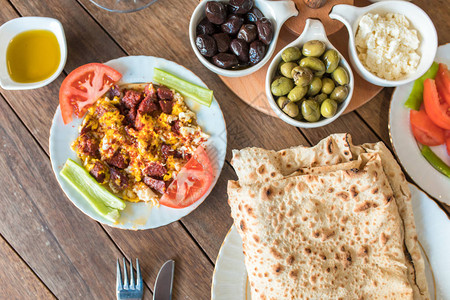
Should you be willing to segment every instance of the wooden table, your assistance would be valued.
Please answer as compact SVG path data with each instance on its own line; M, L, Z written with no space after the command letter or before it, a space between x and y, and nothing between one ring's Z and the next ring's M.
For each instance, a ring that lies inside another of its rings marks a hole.
M123 256L140 259L146 288L145 299L151 299L153 286L159 267L168 259L176 259L174 299L209 299L214 265L221 243L232 223L226 195L226 181L237 177L229 163L231 149L255 146L277 149L298 145L312 145L331 133L350 132L356 143L383 141L391 148L387 126L389 102L393 89L384 89L376 98L356 111L342 117L326 127L310 130L299 130L253 109L242 102L213 74L198 61L189 45L188 22L198 0L161 0L152 6L137 13L127 14L110 13L99 9L87 0L0 0L0 23L22 16L43 16L58 18L65 28L69 55L63 74L51 84L43 88L29 91L12 91L0 90L0 168L1 172L0 265L1 299L45 299L54 297L64 299L113 299L115 283L115 260ZM51 121L58 103L58 89L66 74L80 65L91 62L103 62L126 55L150 55L162 57L180 63L198 74L214 92L221 106L227 123L228 137L227 159L220 178L213 192L196 211L179 221L159 229L136 232L120 230L101 225L87 217L66 198L55 179L50 166L48 143ZM447 0L415 1L432 17L438 31L440 45L450 41L450 19L442 8L449 6Z

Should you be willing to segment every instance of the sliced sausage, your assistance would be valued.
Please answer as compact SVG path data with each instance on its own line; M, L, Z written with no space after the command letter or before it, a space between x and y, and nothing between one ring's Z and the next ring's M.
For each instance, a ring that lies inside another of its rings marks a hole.
M109 99L113 99L115 97L119 97L121 93L120 92L119 87L116 85L114 85L108 90L107 95Z
M172 133L173 132L177 134L180 134L180 122L181 121L177 120L173 122L171 126Z
M107 163L112 166L116 167L120 169L123 169L127 167L129 163L128 161L123 154L119 151L117 151L112 157L107 160Z
M89 173L97 180L97 182L101 183L101 184L105 182L105 180L107 173L107 168L104 164L99 161L95 161L94 165L90 171Z
M153 84L151 82L144 87L144 92L146 96L152 99L157 100L157 92Z
M167 114L171 114L173 105L173 101L169 100L160 100L159 103L160 106L162 111Z
M167 169L161 164L157 162L151 162L147 164L147 165L142 171L144 175L153 177L157 178L161 178L167 173Z
M126 108L131 109L138 105L142 99L142 95L140 92L132 90L126 90L124 95L121 101L125 106Z
M173 98L173 92L168 88L164 86L160 86L157 90L157 92L159 99L166 100L172 100Z
M147 97L143 100L141 102L139 106L138 111L142 114L146 113L150 113L154 111L157 111L159 108L158 104L156 103L154 99L149 96L145 96Z
M93 158L98 158L99 156L99 142L92 134L88 132L89 133L83 134L81 135L78 141L77 150L77 152L79 152L85 155L95 157Z
M148 186L154 190L162 194L164 194L166 190L166 183L162 180L155 179L147 176L143 178L143 182Z

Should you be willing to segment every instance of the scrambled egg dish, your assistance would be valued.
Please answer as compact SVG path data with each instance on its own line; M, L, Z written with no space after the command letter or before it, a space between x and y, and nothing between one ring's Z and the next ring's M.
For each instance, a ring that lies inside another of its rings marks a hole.
M175 91L163 86L157 86L151 83L129 85L121 87L115 86L103 97L99 99L94 106L90 107L80 127L79 134L72 147L82 161L84 166L98 182L107 186L116 194L129 201L150 201L156 204L171 182L176 178L177 174L191 157L197 147L205 142L208 138L197 123L195 114L186 105L182 96Z

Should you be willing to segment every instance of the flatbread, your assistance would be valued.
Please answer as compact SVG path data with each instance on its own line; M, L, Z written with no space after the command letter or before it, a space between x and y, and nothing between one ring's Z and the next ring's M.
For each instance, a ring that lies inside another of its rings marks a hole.
M235 224L243 240L244 253L252 292L252 299L280 300L285 299L413 299L413 291L408 280L406 260L403 250L403 237L400 229L402 221L388 181L383 171L379 153L362 154L356 166L345 163L331 172L320 173L325 168L311 169L307 175L291 176L275 181L254 183L250 185L241 185L236 181L230 181L228 186L229 202Z
M365 144L361 146L353 146L350 134L334 134L323 140L314 147L298 147L282 150L277 152L258 148L248 148L238 151L234 149L232 163L237 173L240 184L250 184L254 182L267 182L274 179L280 179L286 176L293 176L304 173L308 173L311 169L318 169L312 166L322 166L323 170L333 170L337 162L346 162L351 165L361 153L370 152L376 152L380 154L384 172L388 174L387 178L394 195L402 221L402 234L404 234L404 252L407 258L406 264L408 268L408 278L414 290L414 299L430 299L425 276L424 263L418 243L411 203L411 196L406 179L399 166L390 152L382 142L374 144Z

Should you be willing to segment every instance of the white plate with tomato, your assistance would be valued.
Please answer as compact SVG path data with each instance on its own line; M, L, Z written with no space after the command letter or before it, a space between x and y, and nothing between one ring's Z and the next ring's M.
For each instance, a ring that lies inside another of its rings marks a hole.
M408 174L424 191L443 203L450 205L450 175L449 171L450 161L450 77L447 66L450 66L450 44L439 46L435 59L436 64L434 72L430 68L428 78L417 83L412 83L397 87L392 96L389 115L389 126L391 141L397 156ZM405 106L408 99L409 106Z
M89 76L89 84L85 84L86 89L83 91L71 89L75 81L62 85L60 92L60 103L54 116L50 133L50 154L52 166L57 179L68 198L84 213L93 219L104 224L117 228L138 230L154 228L166 225L178 220L191 212L205 200L213 188L217 181L224 163L226 151L227 139L226 127L222 112L217 101L213 96L210 106L202 105L187 95L183 95L186 104L196 115L198 124L209 137L204 146L213 170L212 174L196 172L192 178L196 181L192 186L196 187L197 191L192 191L188 188L182 189L183 199L189 202L189 206L178 208L161 205L157 206L146 202L126 202L125 208L120 211L120 217L115 221L101 215L77 189L61 176L60 172L69 158L81 165L81 161L71 147L73 142L79 134L79 127L82 122L82 116L78 117L74 116L72 121L65 126L61 110L62 105L66 122L70 121L74 107L80 107L90 101L89 106L109 90L112 84L145 83L154 82L154 67L163 70L187 82L206 88L205 83L191 71L173 62L160 58L148 56L130 56L114 59L104 64L114 69L104 68L99 64L88 64L86 68L76 68L69 76L76 80L84 80ZM79 102L74 106L62 99L76 99L75 93L78 93L83 103ZM199 196L198 190L199 186L202 191ZM198 195L193 199L192 194ZM181 192L177 192L179 198Z

